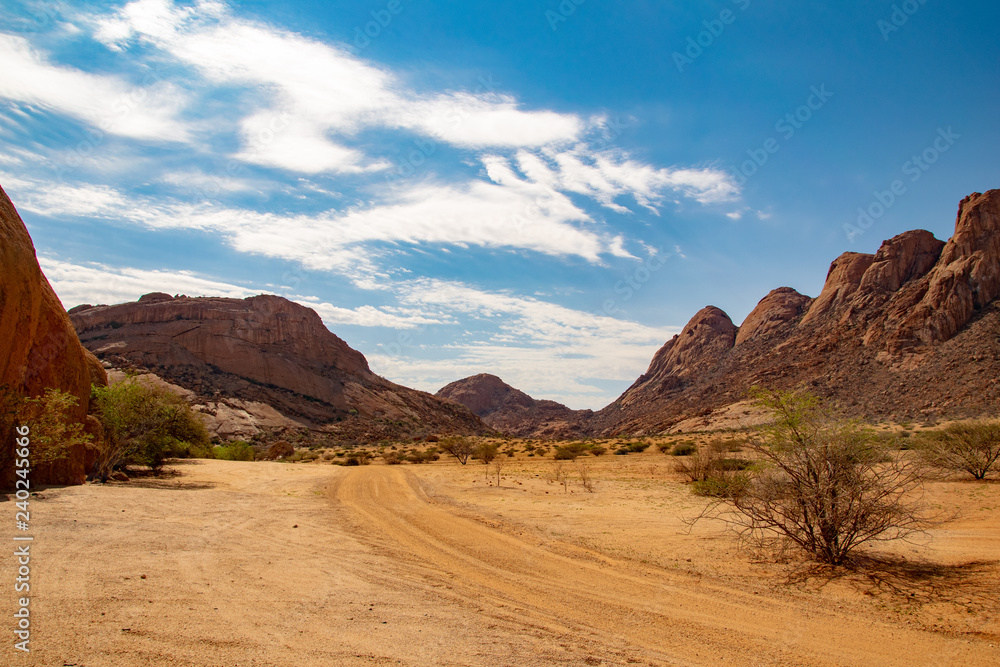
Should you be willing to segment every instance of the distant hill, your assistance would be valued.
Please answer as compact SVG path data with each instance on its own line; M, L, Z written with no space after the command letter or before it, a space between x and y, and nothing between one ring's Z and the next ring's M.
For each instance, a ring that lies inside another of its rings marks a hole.
M581 435L593 414L592 410L573 410L562 404L549 400L537 400L505 383L497 375L479 374L449 384L438 391L437 396L462 404L471 410L492 428L510 435L524 437L572 438Z
M227 412L225 419L215 414L216 422L241 420L251 432L255 424L294 424L320 430L333 438L374 440L393 437L455 433L486 433L489 428L466 408L386 380L371 371L364 356L327 329L315 311L278 296L258 296L245 299L176 297L156 292L131 303L96 306L84 305L71 309L70 318L84 346L112 367L150 371L164 380L192 392L188 399L207 410Z

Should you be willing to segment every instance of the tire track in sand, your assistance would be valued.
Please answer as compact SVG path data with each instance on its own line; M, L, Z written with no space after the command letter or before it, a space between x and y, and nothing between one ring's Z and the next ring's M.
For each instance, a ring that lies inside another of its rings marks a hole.
M329 495L353 515L358 538L383 552L390 560L394 583L398 585L400 573L417 572L451 591L455 600L522 626L541 628L554 635L574 634L612 650L626 648L660 664L711 664L724 657L727 664L896 665L988 664L980 648L957 639L952 640L829 610L819 611L778 595L755 595L668 571L592 553L585 559L567 556L461 516L430 500L413 474L398 467L374 466L355 469L332 484Z

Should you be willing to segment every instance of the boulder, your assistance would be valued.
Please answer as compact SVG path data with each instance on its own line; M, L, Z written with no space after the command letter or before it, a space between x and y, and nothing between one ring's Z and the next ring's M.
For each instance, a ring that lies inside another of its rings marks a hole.
M102 366L81 344L65 310L40 268L28 230L5 192L0 187L0 385L26 396L34 397L43 394L47 388L55 388L77 397L78 403L69 418L80 423L86 423L92 384L107 385L107 378ZM77 484L83 482L94 454L93 447L80 446L71 451L68 458L50 466L40 466L33 471L32 478L35 484ZM3 481L10 482L12 470L9 466L2 473Z

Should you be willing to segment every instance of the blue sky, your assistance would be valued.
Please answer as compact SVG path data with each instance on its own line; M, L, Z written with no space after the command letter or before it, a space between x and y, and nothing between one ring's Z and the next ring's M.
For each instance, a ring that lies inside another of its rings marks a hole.
M332 330L366 355L375 372L429 392L466 375L489 371L537 397L595 409L611 401L644 371L653 353L703 305L719 305L739 324L766 292L784 284L815 297L831 261L844 250L874 252L884 238L919 227L945 239L952 233L958 201L967 194L1000 186L1000 49L995 38L1000 8L988 2L816 2L778 8L757 0L702 2L565 0L561 2L185 2L77 3L13 1L0 18L0 180L30 228L44 270L65 304L127 302L149 291L238 297L274 292L315 308Z

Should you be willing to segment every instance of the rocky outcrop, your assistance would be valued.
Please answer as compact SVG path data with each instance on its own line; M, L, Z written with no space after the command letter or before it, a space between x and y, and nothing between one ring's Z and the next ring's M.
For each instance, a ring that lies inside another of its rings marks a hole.
M968 196L960 205L953 237L946 244L924 230L906 232L884 242L875 255L847 252L833 261L820 296L813 300L785 287L769 293L736 331L723 311L710 307L698 312L681 333L657 351L648 370L616 401L594 415L589 432L596 434L656 432L702 420L707 424L711 414L739 401L750 387L760 385L781 389L804 388L828 398L841 412L862 417L907 419L996 414L1000 405L1000 211L1000 189Z
M78 403L68 416L74 421L85 424L89 432L99 436L99 425L92 418L88 423L88 407L92 383L107 385L107 378L99 362L81 346L64 308L40 269L29 233L6 193L0 188L0 386L24 396L33 397L43 394L47 388L55 388L77 397ZM69 452L67 458L55 464L36 467L31 475L35 484L81 484L96 455L96 446L79 445ZM10 482L11 441L4 440L5 451L0 459L4 483Z
M248 430L264 428L284 420L348 439L393 437L411 433L474 433L487 431L482 421L463 407L393 383L372 373L364 356L327 329L315 311L280 297L265 295L245 299L176 297L156 292L131 303L73 309L71 318L83 344L102 360L119 368L146 370L193 393L189 400L201 409L214 432L222 437L246 436Z
M994 190L984 194L975 193L964 199L959 206L955 234L944 247L938 260L930 271L914 284L892 304L886 329L891 329L888 347L889 354L897 354L920 346L948 340L964 327L976 313L991 304L1000 294L1000 191Z
M820 294L814 301L803 319L802 325L807 325L830 315L843 308L858 289L866 272L872 265L874 261L874 255L851 252L845 252L832 263L822 290Z
M594 412L590 410L573 410L562 404L549 400L537 400L507 384L497 376L489 374L479 374L448 384L437 392L436 396L461 404L468 408L492 428L506 434L519 437L564 438L576 437L585 430L585 425Z
M768 336L787 323L799 317L806 311L813 300L809 297L801 294L789 287L782 287L771 291L755 308L747 317L739 328L735 341L735 345L741 345L751 340Z

